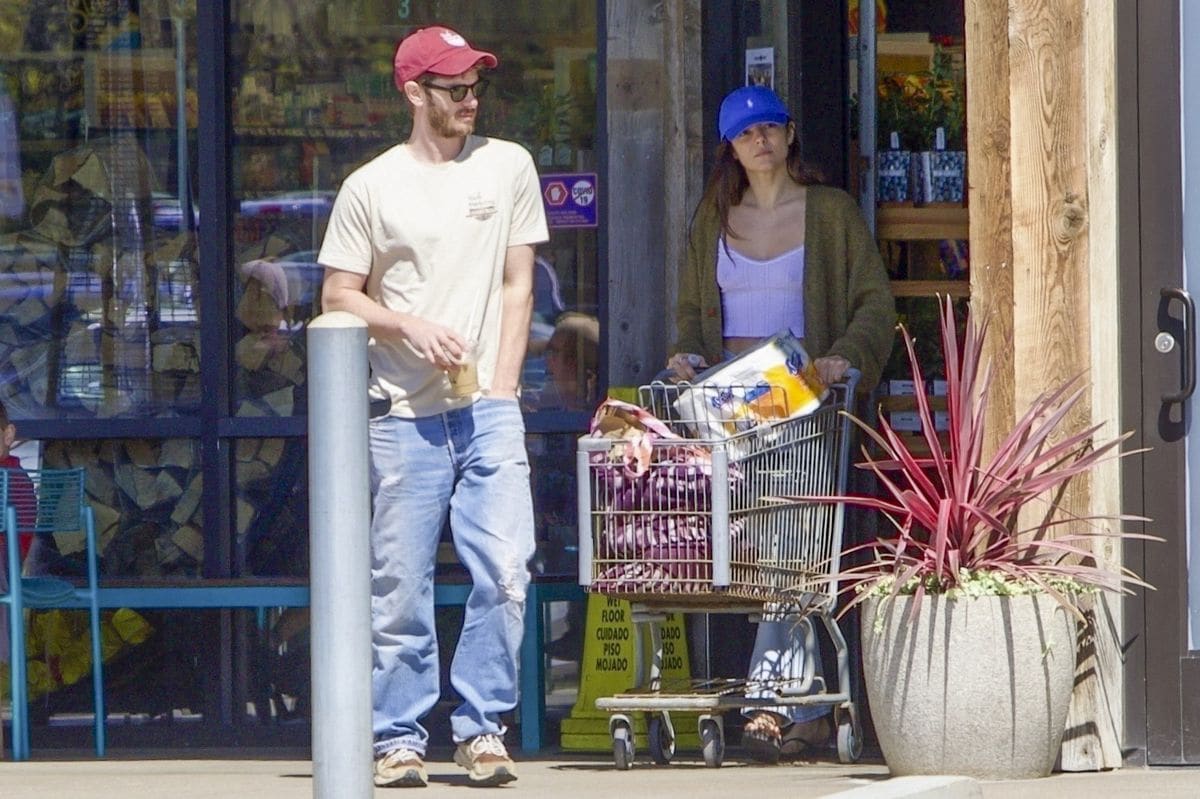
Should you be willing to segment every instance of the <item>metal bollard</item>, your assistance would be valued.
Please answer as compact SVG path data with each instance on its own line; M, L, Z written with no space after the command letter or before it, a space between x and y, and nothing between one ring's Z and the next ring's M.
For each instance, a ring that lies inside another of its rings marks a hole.
M308 324L308 434L309 456L312 710L313 795L319 799L373 797L371 698L370 552L369 547L370 498L368 463L367 326L359 317L344 311L323 314Z

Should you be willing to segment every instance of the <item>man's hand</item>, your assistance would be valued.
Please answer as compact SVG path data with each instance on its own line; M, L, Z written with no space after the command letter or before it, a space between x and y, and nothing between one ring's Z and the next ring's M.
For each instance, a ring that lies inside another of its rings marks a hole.
M430 321L407 315L401 325L400 334L418 354L438 368L445 370L456 368L467 350L467 342L457 333L451 329Z

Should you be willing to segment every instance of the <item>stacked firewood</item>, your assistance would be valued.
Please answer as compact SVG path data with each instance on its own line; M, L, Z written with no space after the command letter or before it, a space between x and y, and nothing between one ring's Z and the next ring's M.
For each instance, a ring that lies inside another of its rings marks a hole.
M88 499L94 514L104 574L130 576L197 576L204 557L201 506L202 482L195 442L184 439L151 440L146 439L47 441L42 460L47 468L85 467ZM57 541L61 553L68 555L84 546L80 535L61 534Z

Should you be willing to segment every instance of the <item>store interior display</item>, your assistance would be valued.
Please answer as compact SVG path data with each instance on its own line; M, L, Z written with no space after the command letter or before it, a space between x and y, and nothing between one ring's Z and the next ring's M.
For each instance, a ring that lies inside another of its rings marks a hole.
M943 370L937 332L937 295L948 295L965 304L969 295L969 268L966 141L966 86L962 0L891 0L877 6L875 136L877 170L875 222L880 249L892 280L899 319L915 336L918 358L929 375L939 376ZM883 375L878 412L899 425L898 429L918 446L921 421L912 412L912 398L904 394L911 383L910 367L901 347L895 347ZM934 397L933 402L944 411L944 397Z
M477 43L502 59L478 118L477 133L515 140L528 149L541 173L586 174L596 171L597 6L589 0L519 3L268 0L227 3L225 73L202 75L197 0L0 0L0 397L18 422L54 432L30 446L46 467L84 466L99 533L103 579L142 586L226 580L302 581L308 574L305 329L320 308L321 267L315 261L338 187L350 170L406 138L410 118L391 78L394 44L414 27L460 19ZM522 382L524 411L553 417L545 433L530 433L531 467L538 490L538 576L568 577L574 569L573 429L586 423L587 404L599 394L599 253L596 227L561 228L538 251L534 317ZM234 624L217 625L217 611L144 612L152 631L146 640L123 650L105 676L114 710L129 723L195 721L212 711L267 724L304 714L303 703L282 705L266 688L280 682L277 663L265 654L273 618L233 611ZM228 137L215 148L228 173L227 264L200 263L201 233L211 236L211 194L201 196L200 95L222 80L230 98ZM219 666L237 672L233 711L209 695L216 662L245 646L245 660ZM40 696L38 718L82 710L73 685ZM582 320L589 335L564 345L564 322ZM229 375L221 391L201 382L201 364L210 373ZM215 418L221 433L196 433L198 422ZM200 347L213 339L229 341L227 353ZM62 569L72 568L71 542L63 542Z
M196 229L165 210L190 205L188 173L193 165L174 163L176 151L189 152L197 110L194 70L186 55L195 45L177 34L187 29L183 3L115 1L101 4L17 2L0 35L16 46L0 55L0 92L12 106L15 131L0 131L4 176L21 181L0 219L0 362L4 363L0 392L10 410L25 418L140 416L195 412L199 398Z

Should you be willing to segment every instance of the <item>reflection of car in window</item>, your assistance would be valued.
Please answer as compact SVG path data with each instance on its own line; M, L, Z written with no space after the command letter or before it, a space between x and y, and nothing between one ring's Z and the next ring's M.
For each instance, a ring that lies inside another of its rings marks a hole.
M242 200L239 204L239 211L242 216L326 217L330 214L335 196L335 192L319 191L315 192L284 192L262 197ZM154 225L161 230L180 230L183 217L178 197L156 192L150 200ZM198 223L200 213L198 207L192 206L193 222Z
M336 193L331 191L309 191L305 192L288 192L273 194L265 197L241 200L240 211L244 216L270 215L297 216L328 216L331 211Z

